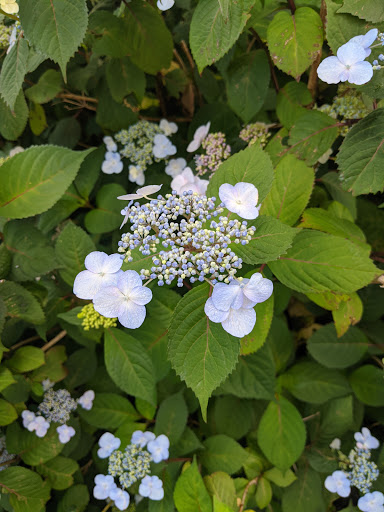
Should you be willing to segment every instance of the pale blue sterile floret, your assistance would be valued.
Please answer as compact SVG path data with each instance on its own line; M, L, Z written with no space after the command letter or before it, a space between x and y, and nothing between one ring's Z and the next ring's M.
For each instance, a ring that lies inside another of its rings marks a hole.
M59 437L59 441L63 444L67 444L70 440L75 434L76 433L74 428L65 424L60 426L56 429Z
M347 474L342 471L338 470L333 472L333 474L327 477L324 484L327 490L333 493L337 493L341 497L346 497L350 495L351 489L351 484Z
M108 174L118 174L122 172L123 168L123 163L121 160L121 156L119 152L106 151L104 159L101 169L103 173Z
M140 186L144 185L145 181L145 176L144 172L140 166L138 165L129 165L129 181L133 182Z
M118 318L119 322L125 327L132 329L140 327L144 321L146 316L146 310L145 306L152 298L152 291L144 286L141 278L138 273L132 270L128 270L119 275L114 286L103 287L93 299L94 307L98 313L107 318Z
M382 492L377 491L366 494L358 500L358 508L363 512L384 512L384 496Z
M105 286L110 286L116 283L119 271L123 263L120 256L117 254L108 255L104 252L94 251L85 257L85 265L86 269L77 275L74 282L73 291L78 298L92 300L99 291Z
M250 333L256 322L256 313L253 307L258 303L264 302L271 296L273 291L273 282L266 278L263 278L260 272L252 275L250 279L233 280L229 284L219 283L215 284L212 295L207 301L205 305L205 313L212 322L217 323L221 323L225 331L234 336L241 338Z
M106 458L110 456L114 450L116 450L120 447L121 441L120 439L116 437L112 434L107 432L100 437L99 442L99 447L97 454L99 458Z
M235 213L245 219L256 219L259 214L259 208L256 207L258 200L258 190L253 184L242 182L240 182L233 186L227 183L220 186L219 191L219 196L225 207L231 212Z
M361 433L360 432L354 433L354 437L356 441L356 447L359 449L364 450L368 450L375 449L379 447L379 442L375 437L371 435L371 433L369 429L365 427L363 427Z
M93 495L96 499L100 500L104 500L110 498L110 494L112 490L116 489L117 487L112 476L109 475L97 474L94 479L95 486L93 490Z
M195 192L202 195L206 192L208 185L209 181L200 178L194 175L192 171L189 167L185 167L183 170L174 177L171 183L171 188L181 195L190 191Z
M202 125L198 128L197 129L194 134L193 139L189 144L187 148L187 152L194 152L198 150L201 145L203 140L205 139L209 132L211 123L209 121L206 125Z
M177 149L171 142L166 135L162 134L156 134L153 140L154 144L152 149L154 157L160 159L165 159L169 156L176 155Z
M95 394L93 390L88 390L77 400L83 409L87 410L91 410L93 405L93 401L95 397Z
M125 491L117 487L115 489L111 490L110 495L110 497L114 502L115 507L122 511L126 510L128 507L130 502L130 498L129 494Z
M187 165L186 159L182 158L179 158L175 159L170 159L165 169L166 174L174 178L180 174L181 174Z
M175 133L177 133L178 129L178 128L177 124L173 122L169 122L168 120L164 119L162 119L159 124L160 129L161 129L166 136L169 136ZM174 2L173 0L167 0L169 1L163 0L163 4L172 2L172 6Z
M147 445L148 442L155 440L156 437L154 433L148 431L144 432L137 430L132 434L131 441L132 444L138 445L143 448Z
M328 57L321 62L318 68L317 72L320 79L329 84L334 84L347 81L352 84L361 85L367 83L373 77L373 69L371 64L364 60L366 57L366 49L360 44L349 42L340 47L337 52L337 56Z
M147 476L143 478L139 487L139 494L143 497L147 497L152 500L157 501L162 500L164 496L163 482L156 476Z
M117 146L112 136L105 136L103 139L104 144L106 145L107 151L108 152L117 152Z
M151 455L154 462L158 463L169 458L169 440L167 436L163 435L159 435L155 440L148 442L147 447L148 450Z
M370 47L377 38L378 36L378 29L371 29L364 35L359 35L354 37L347 42L350 43L354 43L360 45L364 48L365 52L365 57L368 57L371 53L371 49Z

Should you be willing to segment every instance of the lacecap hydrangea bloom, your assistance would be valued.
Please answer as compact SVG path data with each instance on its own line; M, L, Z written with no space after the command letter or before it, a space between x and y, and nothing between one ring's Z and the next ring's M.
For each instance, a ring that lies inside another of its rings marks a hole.
M139 482L138 492L141 497L156 501L163 499L164 495L163 483L159 477L150 475L151 463L158 463L169 458L169 439L164 435L156 436L151 432L134 431L130 444L123 450L119 450L122 441L110 433L104 433L99 440L98 456L104 459L108 458L108 475L99 474L95 478L95 486L93 492L94 497L101 500L110 499L119 510L126 510L130 502L128 491L133 484Z

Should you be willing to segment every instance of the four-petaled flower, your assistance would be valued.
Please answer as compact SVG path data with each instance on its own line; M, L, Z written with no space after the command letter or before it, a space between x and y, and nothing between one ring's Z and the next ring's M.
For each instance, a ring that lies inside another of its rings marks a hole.
M186 160L183 158L179 158L175 159L171 159L165 169L166 174L174 178L180 174L185 168L187 164Z
M178 131L178 127L175 122L170 122L166 119L162 119L159 124L160 129L163 131L166 136L170 136ZM172 4L170 7L167 7L167 9L173 6L174 1L172 0L171 0Z
M133 433L131 439L131 443L137 445L138 445L143 448L147 445L148 442L155 440L156 436L151 432L149 431L143 432L139 430Z
M358 508L363 512L384 512L384 497L383 493L378 491L373 491L375 492L365 494L363 497L359 498L358 503Z
M258 189L251 183L240 182L233 186L226 183L220 186L219 191L219 196L222 202L227 209L245 219L254 219L258 217L259 213L259 208L255 207L258 201Z
M110 491L110 495L109 496L114 502L115 507L122 511L127 509L129 505L130 499L130 498L129 494L125 491L117 487Z
M95 397L95 394L93 390L87 390L78 400L78 402L84 410L91 410L93 405L93 401Z
M59 436L59 439L61 443L65 444L69 442L70 440L75 434L76 433L74 428L70 426L63 424L65 425L58 426L56 430Z
M102 164L101 170L106 174L120 174L123 169L123 162L121 161L121 157L119 153L110 151L105 152L105 159Z
M171 183L171 188L176 191L179 195L190 191L195 192L201 195L205 194L208 186L209 181L201 179L193 174L192 170L188 167L185 167L183 171L174 178Z
M31 432L35 431L36 435L41 438L45 436L49 428L50 424L43 416L35 416L35 417L32 421L28 422L28 424L27 429Z
M152 151L153 151L153 155L157 158L162 159L168 158L167 157L175 154L177 150L175 146L171 142L166 135L162 134L157 134L154 138L154 143Z
M95 486L93 490L93 496L99 500L103 500L109 498L111 491L117 488L117 486L114 481L113 477L109 475L97 474L94 479Z
M201 145L202 141L205 139L209 132L211 123L209 121L206 125L202 125L196 130L194 134L193 139L189 144L187 148L188 153L189 152L194 152L198 150Z
M164 496L163 482L156 476L150 476L146 475L142 480L138 490L139 494L143 497L147 497L152 500L157 501L162 500Z
M169 455L169 440L167 436L163 435L159 435L155 440L148 442L147 447L148 450L151 455L154 462L157 463L162 461L168 459Z
M23 422L23 426L28 429L29 424L33 422L34 421L36 417L34 412L27 410L23 410L25 411L22 411L21 415Z
M351 485L350 481L347 476L343 471L338 470L333 472L333 474L327 477L324 484L327 490L331 492L336 493L341 497L349 497L351 490Z
M317 70L319 78L328 84L334 84L347 81L352 84L361 85L366 83L373 77L373 69L371 64L364 60L366 57L366 49L360 44L352 42L348 42L340 47L337 52L337 56L328 57L321 62Z
M112 452L116 450L120 447L121 441L120 439L116 437L112 434L106 431L100 438L98 443L100 448L98 449L97 454L99 458L106 458L110 456Z
M129 181L136 183L138 185L144 185L145 181L145 176L143 171L141 167L139 166L130 165L129 168Z
M379 442L376 438L372 436L370 431L368 428L364 427L363 426L361 434L360 432L354 433L354 437L356 441L356 447L359 449L366 450L375 449L379 447Z
M85 265L86 269L77 275L74 282L73 291L78 298L92 300L99 291L105 286L109 286L115 284L123 262L119 254L108 255L104 252L94 251L85 257Z

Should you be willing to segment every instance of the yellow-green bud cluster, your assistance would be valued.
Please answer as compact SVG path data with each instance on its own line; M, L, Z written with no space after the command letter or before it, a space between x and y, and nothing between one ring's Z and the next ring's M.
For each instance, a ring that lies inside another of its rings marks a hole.
M9 42L10 36L12 32L13 27L11 26L0 23L0 49L4 49L8 47L9 46Z
M205 151L205 153L200 155L195 156L197 175L203 175L207 173L213 174L224 160L228 159L231 154L231 147L226 142L226 138L225 134L221 132L217 132L208 135L202 142L202 147Z
M152 460L150 453L146 450L141 448L139 445L132 444L127 446L123 452L119 450L115 450L109 457L108 472L111 476L119 478L120 485L125 489L127 489L135 482L143 478L150 473L150 463Z
M78 313L77 317L82 319L82 326L85 331L92 329L115 327L117 326L117 318L106 318L99 314L94 308L93 303L89 303L82 308L81 312Z
M44 395L43 401L38 405L39 412L50 422L54 422L62 424L66 424L70 417L70 413L77 408L77 402L71 396L68 390L64 389L60 389L56 391L49 389Z
M248 147L256 143L260 143L261 147L265 147L271 134L269 132L269 127L266 123L258 122L249 124L242 129L239 135L239 138L248 143Z

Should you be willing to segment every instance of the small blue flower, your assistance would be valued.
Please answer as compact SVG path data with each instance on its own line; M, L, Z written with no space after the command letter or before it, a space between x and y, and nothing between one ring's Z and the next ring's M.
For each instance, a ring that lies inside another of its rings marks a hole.
M138 493L143 497L147 497L152 500L157 501L162 500L164 496L163 482L156 476L145 476L141 482Z
M169 458L169 440L167 436L163 435L159 435L156 439L149 442L147 446L147 449L152 456L153 462L158 463Z
M104 500L110 497L110 494L112 490L116 489L116 485L112 476L108 475L99 474L94 477L95 486L93 490L93 495L96 499L100 500Z
M345 472L337 470L333 472L330 476L327 477L324 484L327 490L331 492L336 493L342 497L346 497L350 495L351 490L351 486L350 481Z
M78 298L92 300L99 290L105 286L110 286L115 283L123 262L118 254L107 255L105 252L94 251L85 257L85 265L86 269L77 275L74 282L73 291Z
M96 454L101 458L106 458L110 456L112 452L116 450L120 447L121 441L116 437L112 433L106 432L100 437L99 442L99 448Z
M175 133L177 133L178 129L178 127L175 122L170 122L166 119L162 119L159 124L160 129L163 131L166 136L169 136ZM165 8L168 9L174 4L174 0L162 0L163 5L167 4L170 6Z
M59 437L59 441L63 444L67 444L70 440L75 434L76 433L74 428L65 424L64 424L56 428Z
M115 507L122 511L127 509L129 505L130 499L130 498L129 494L125 491L117 487L112 490L111 491L109 496L114 502Z
M107 151L105 154L105 159L102 164L101 170L106 174L120 174L123 169L123 163L122 163L120 154L117 152Z
M114 140L111 136L105 136L103 139L104 144L106 145L107 151L108 152L117 152L117 146Z
M367 57L371 54L371 50L370 47L376 39L378 35L378 29L371 29L364 35L362 35L356 36L349 40L348 43L355 43L360 45L364 48L365 52L365 57Z
M166 135L162 134L157 134L154 138L154 143L152 151L153 151L153 155L157 158L162 159L168 158L167 157L175 154L177 150L175 146L171 142Z
M352 42L348 42L340 47L337 52L337 56L326 57L320 64L317 71L320 79L329 84L336 84L340 82L348 82L353 84L360 85L367 83L373 77L373 70L372 66L369 62L363 61L366 57L366 51L363 46Z
M259 210L256 206L258 199L258 189L251 183L240 182L233 186L227 183L220 186L219 191L219 196L225 207L231 212L235 213L245 219L256 219L259 214Z
M384 512L384 494L378 491L374 492L366 494L358 500L358 508L363 512Z
M379 442L376 438L372 436L370 431L368 428L364 427L363 426L361 434L360 432L355 433L354 436L356 443L357 448L360 449L366 450L375 449L379 447Z
M132 434L131 443L137 445L138 445L143 448L147 445L148 442L152 441L157 437L152 432L146 431L148 432L143 432L139 430L137 431L136 431Z

